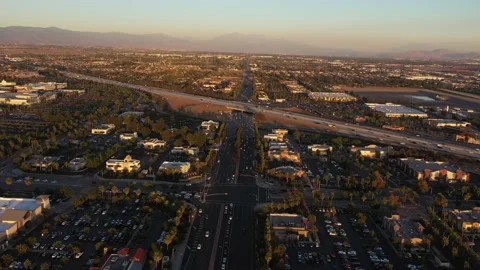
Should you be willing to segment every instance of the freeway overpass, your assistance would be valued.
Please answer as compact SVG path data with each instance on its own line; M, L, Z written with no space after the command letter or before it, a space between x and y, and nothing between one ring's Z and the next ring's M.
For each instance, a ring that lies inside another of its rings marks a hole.
M385 144L406 146L405 147L442 152L475 159L480 161L480 149L475 149L473 145L469 145L446 140L441 138L431 137L422 137L404 133L399 133L371 127L359 125L353 125L338 121L296 113L281 111L281 110L244 102L225 100L189 94L167 89L138 85L105 79L81 74L68 72L59 72L68 77L93 81L108 84L121 86L139 90L165 97L174 97L197 101L201 101L208 104L224 106L234 110L242 111L252 113L262 113L268 116L286 117L295 120L299 125L308 124L312 125L319 129L330 129L335 125L335 133L341 134L347 136L354 136Z

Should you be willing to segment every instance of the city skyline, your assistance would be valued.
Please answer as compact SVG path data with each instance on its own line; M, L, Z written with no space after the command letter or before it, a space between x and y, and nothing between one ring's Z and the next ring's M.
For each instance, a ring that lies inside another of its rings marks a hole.
M480 20L474 11L480 9L480 3L467 0L453 2L449 1L436 1L434 6L430 1L404 1L400 2L368 0L364 1L304 1L301 6L292 1L263 1L259 3L252 1L246 1L235 3L211 0L198 3L191 1L172 2L160 1L103 1L99 3L89 0L83 1L81 5L68 1L63 2L51 1L40 3L32 3L28 1L8 1L3 2L5 10L9 10L0 20L0 26L17 26L56 27L76 31L101 32L118 32L134 34L146 34L161 33L188 40L206 40L217 36L236 32L244 34L253 34L272 38L289 40L313 46L352 49L369 52L404 51L422 49L436 49L441 48L464 51L477 51L480 46L480 34L476 30L480 25ZM39 16L44 13L56 16Z

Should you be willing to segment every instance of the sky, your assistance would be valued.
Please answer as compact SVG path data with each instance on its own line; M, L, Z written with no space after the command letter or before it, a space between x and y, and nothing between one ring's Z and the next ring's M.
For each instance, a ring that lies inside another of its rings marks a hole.
M161 33L188 39L207 39L220 35L235 32L247 34L258 34L268 37L286 39L325 48L346 48L367 51L396 51L427 48L431 49L442 48L466 51L480 51L480 0L234 0L56 0L1 0L2 12L0 19L0 26L25 26L48 27L53 26L70 30L104 32L123 32L136 34Z

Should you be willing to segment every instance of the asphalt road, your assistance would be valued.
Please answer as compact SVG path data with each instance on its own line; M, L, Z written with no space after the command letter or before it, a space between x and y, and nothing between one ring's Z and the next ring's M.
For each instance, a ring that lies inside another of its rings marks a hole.
M205 103L224 106L234 109L251 112L260 112L268 116L285 117L293 119L300 125L307 123L315 125L317 129L326 130L330 130L336 133L351 136L356 136L365 139L375 141L381 140L383 143L387 143L393 145L403 145L407 147L428 150L432 150L473 158L480 160L480 148L478 151L471 145L449 141L441 138L431 137L418 137L414 135L406 133L399 133L381 129L360 125L350 125L343 122L312 116L296 113L282 111L274 108L268 108L262 105L258 105L243 101L231 101L199 96L161 88L138 85L105 79L76 73L66 72L62 72L63 75L70 77L121 86L148 92L166 97L180 97L184 99L198 101L199 99ZM241 92L239 97L245 97L245 92ZM442 144L440 149L437 145Z

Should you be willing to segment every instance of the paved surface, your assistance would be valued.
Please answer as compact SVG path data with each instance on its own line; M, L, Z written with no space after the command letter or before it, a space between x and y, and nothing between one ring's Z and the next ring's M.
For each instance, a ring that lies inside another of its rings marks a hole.
M166 97L178 97L196 101L200 100L208 104L220 105L239 110L251 112L260 112L264 114L279 117L286 117L295 120L300 125L307 123L313 125L317 128L323 130L329 130L339 134L358 137L375 141L381 140L385 143L393 145L403 145L407 147L428 150L432 150L478 159L480 160L480 151L470 145L455 142L440 138L432 137L420 137L407 133L399 133L371 127L359 125L349 125L340 121L336 121L328 119L296 113L282 111L274 108L268 108L262 105L253 104L243 99L249 90L244 90L239 96L240 101L231 101L199 96L166 89L132 84L95 77L69 72L62 72L63 75L79 79L89 80L97 82L121 86L148 92ZM436 145L441 144L441 149ZM247 77L249 72L246 72Z

